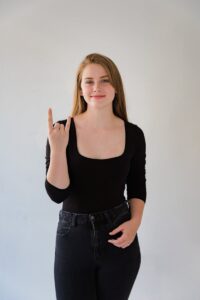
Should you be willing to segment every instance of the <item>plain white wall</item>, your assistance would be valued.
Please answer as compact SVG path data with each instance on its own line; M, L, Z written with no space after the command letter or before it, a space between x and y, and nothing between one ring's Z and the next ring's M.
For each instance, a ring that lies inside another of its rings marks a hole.
M49 199L44 187L45 173L45 150L47 134L47 107L52 107L55 121L65 118L71 113L73 92L76 69L84 56L92 52L98 52L106 55L112 59L118 67L124 83L129 121L141 126L145 134L147 147L147 199L142 222L138 232L142 256L141 267L130 297L135 300L200 300L199 286L200 270L199 199L200 137L199 104L200 52L200 2L175 0L157 1L150 0L142 1L114 1L103 0L99 2L85 0L72 3L72 1L14 1L0 0L0 60L1 65L0 80L0 110L1 146L0 197L1 201L0 218L0 300L55 300L53 273L54 245L58 214L61 207Z

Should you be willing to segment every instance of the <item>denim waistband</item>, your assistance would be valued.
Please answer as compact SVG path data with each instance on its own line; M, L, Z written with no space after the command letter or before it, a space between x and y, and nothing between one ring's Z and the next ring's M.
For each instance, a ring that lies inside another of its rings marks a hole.
M121 215L120 216L129 212L130 212L130 208L128 202L129 201L123 201L122 203L114 207L107 210L90 213L83 213L69 212L62 209L59 212L59 220L73 225L76 224L82 224L86 223L90 220L99 224L102 223L109 223L119 215Z

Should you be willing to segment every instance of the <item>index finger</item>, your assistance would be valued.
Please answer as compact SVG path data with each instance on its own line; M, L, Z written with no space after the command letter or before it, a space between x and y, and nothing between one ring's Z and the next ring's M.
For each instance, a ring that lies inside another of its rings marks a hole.
M48 127L49 133L53 127L53 118L52 109L50 108L48 108Z

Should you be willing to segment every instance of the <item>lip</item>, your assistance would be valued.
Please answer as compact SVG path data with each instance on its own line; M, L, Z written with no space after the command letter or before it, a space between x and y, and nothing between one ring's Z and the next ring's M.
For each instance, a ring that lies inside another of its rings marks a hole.
M106 96L103 95L95 95L90 97L97 98L101 98Z

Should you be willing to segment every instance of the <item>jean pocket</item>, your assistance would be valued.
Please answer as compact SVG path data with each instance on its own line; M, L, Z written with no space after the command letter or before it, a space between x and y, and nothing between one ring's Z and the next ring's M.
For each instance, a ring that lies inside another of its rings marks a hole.
M113 217L112 222L112 227L114 227L114 228L118 226L124 222L130 220L131 218L131 213L128 207L127 210L124 210L118 214Z
M66 236L68 235L71 228L71 224L70 224L67 222L60 220L59 221L57 227L57 235L60 236Z

